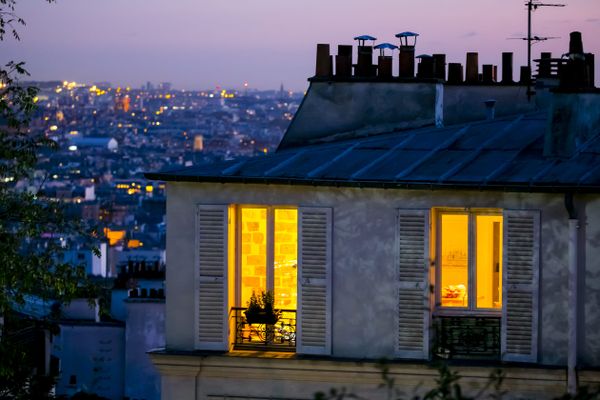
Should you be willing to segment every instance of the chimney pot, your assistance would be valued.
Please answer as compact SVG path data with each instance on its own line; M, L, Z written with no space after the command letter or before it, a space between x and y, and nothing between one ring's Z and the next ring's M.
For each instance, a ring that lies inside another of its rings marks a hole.
M479 81L478 60L478 53L474 52L467 53L466 62L467 62L466 67L466 77L465 79L467 83L476 83Z
M507 84L513 83L513 52L502 52L502 83Z
M484 64L482 67L482 81L485 83L489 84L494 82L494 66L490 64Z
M330 53L329 44L317 44L317 51L316 64L315 77L329 77L331 69Z
M530 68L526 66L521 66L520 69L520 79L519 83L524 85L529 84L531 79L531 75Z
M417 70L417 77L423 79L428 79L433 78L434 74L434 64L432 56L426 55L417 56L420 60Z
M434 78L442 80L446 80L446 55L444 54L433 54L433 60Z
M551 63L552 53L550 52L542 52L538 66L538 77L543 78L548 78L552 76Z
M391 78L392 76L392 57L390 56L378 56L378 66L377 71L378 77L385 78Z
M370 77L375 76L375 69L372 64L373 60L373 46L358 46L358 56L356 68L355 73L356 76L365 77Z
M575 31L570 33L569 52L571 55L576 54L583 55L584 52L583 49L582 35L581 32Z
M459 63L449 63L448 66L448 83L457 84L463 83L463 66Z
M352 45L338 45L338 53L336 57L336 76L346 78L352 75Z
M415 62L415 47L411 46L401 45L399 53L399 78L414 78Z

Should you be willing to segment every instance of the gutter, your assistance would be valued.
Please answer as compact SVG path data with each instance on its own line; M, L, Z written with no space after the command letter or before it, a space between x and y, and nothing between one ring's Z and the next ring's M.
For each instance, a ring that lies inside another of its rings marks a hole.
M536 185L529 182L523 183L504 183L492 184L479 182L467 183L448 183L428 181L417 182L397 181L340 180L334 179L312 179L281 177L254 177L232 176L211 176L185 175L158 173L144 173L145 179L172 182L209 183L232 183L255 184L290 185L311 186L377 188L384 189L447 190L451 189L460 190L467 190L534 193L564 193L568 191L575 193L600 193L600 186L596 185L579 186L575 184L554 184Z
M577 392L577 353L578 345L577 341L578 333L578 322L577 318L578 310L577 286L579 265L578 264L578 239L579 223L577 211L574 202L574 196L572 192L565 193L565 207L569 216L568 223L569 227L568 260L568 345L567 372L567 392L573 395Z

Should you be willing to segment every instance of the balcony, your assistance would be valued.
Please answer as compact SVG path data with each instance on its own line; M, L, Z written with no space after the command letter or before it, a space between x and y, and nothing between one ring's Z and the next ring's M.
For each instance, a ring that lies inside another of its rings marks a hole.
M435 337L434 353L436 357L454 359L467 359L500 360L500 339L501 321L500 317L444 317L434 317Z
M261 324L257 323L249 324L244 315L246 308L240 307L233 307L230 312L230 321L233 334L233 348L236 350L249 350L272 351L295 352L296 348L296 310L280 310L280 316L278 320L275 324Z

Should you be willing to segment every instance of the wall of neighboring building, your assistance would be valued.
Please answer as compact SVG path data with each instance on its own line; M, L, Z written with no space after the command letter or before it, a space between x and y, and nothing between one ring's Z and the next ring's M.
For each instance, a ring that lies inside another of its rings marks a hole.
M432 83L410 83L402 84L391 82L312 82L310 88L280 144L281 148L307 143L313 140L338 134L352 134L356 136L424 126L435 124L435 118L438 84Z
M63 256L64 258L64 262L70 263L74 265L84 265L86 274L107 277L107 247L106 243L100 243L99 247L100 255L99 257L94 254L91 249L76 249L65 251Z
M161 396L160 376L156 368L152 363L147 353L149 350L165 347L165 307L164 300L152 299L131 299L125 300L127 312L125 338L126 342L125 363L125 396L132 399L159 400Z
M472 207L541 210L541 251L539 329L539 362L550 365L565 365L567 356L568 270L568 219L562 194L545 194L435 190L421 191L270 185L169 183L167 207L168 224L167 249L169 268L167 272L166 341L168 349L192 350L194 345L194 294L195 208L197 204L258 204L333 207L332 352L335 357L370 358L393 357L395 333L394 318L397 309L395 290L395 261L396 213L399 208ZM587 319L586 324L586 341L594 350L600 341L600 319ZM600 251L596 242L589 242L587 256L589 260L600 259ZM600 218L599 209L590 210L589 220ZM585 307L596 307L597 301ZM595 280L585 285L596 286ZM590 278L596 276L597 272L591 272Z
M487 112L484 102L488 100L495 100L495 116L500 117L530 112L536 110L536 103L534 99L530 100L527 95L527 87L522 85L442 84L418 82L372 82L366 81L344 82L312 82L302 104L296 114L280 144L280 148L304 145L318 139L337 137L356 137L389 132L399 129L415 128L430 125L451 125L487 119Z
M56 386L56 395L72 395L80 391L92 393L111 399L122 399L124 391L124 328L121 324L99 323L65 323L60 323L60 334L55 337L53 344L53 355L60 359L60 374Z
M527 87L520 85L444 85L443 90L443 120L445 126L481 120L485 120L487 111L484 102L488 100L495 100L495 117L500 117L529 112L536 110L536 103L534 99L530 101L527 96Z

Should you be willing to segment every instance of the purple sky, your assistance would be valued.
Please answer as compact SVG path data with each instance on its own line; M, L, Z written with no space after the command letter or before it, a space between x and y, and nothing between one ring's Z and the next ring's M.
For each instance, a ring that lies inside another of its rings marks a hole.
M416 53L446 53L448 62L465 62L466 51L478 51L480 63L501 64L501 51L515 51L515 70L525 63L525 42L506 38L525 35L526 29L526 13L523 0L374 0L368 2L352 0L62 0L50 5L41 0L20 0L17 11L28 23L21 31L21 43L9 40L2 44L0 62L15 59L26 61L33 79L45 80L56 79L86 82L105 81L137 87L146 82L170 81L178 88L196 89L220 86L238 88L246 81L254 88L278 88L282 82L289 89L302 90L307 86L306 78L314 73L315 43L350 44L354 35L369 34L396 44L395 33L408 30L421 33ZM600 77L600 0L563 0L569 5L564 8L545 8L534 13L534 35L561 37L534 46L534 57L542 51L552 51L556 56L567 51L569 31L580 30L583 34L585 51L597 53L597 76Z

